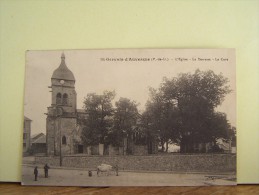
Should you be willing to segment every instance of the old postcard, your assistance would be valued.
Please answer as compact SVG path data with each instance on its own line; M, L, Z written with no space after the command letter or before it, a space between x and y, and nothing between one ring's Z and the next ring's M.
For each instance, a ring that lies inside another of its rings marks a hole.
M24 114L22 181L22 185L79 186L192 186L215 185L236 185L236 86L235 49L108 49L104 50L73 50L51 51L26 51L26 68Z

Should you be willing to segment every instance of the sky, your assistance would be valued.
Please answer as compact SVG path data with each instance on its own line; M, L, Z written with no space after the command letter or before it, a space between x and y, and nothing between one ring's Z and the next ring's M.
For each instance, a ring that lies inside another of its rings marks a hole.
M64 52L67 67L72 71L76 79L75 88L77 95L77 109L83 108L83 101L88 93L93 93L102 94L104 90L115 90L116 94L115 101L119 100L120 97L126 97L139 103L139 110L144 110L149 95L148 91L149 87L158 88L164 77L171 78L175 77L180 73L184 73L188 72L193 73L197 69L204 70L212 70L217 74L221 73L229 79L229 83L232 92L226 96L224 102L216 110L226 113L229 121L231 125L236 126L236 83L235 54L234 49L112 49L106 50L78 50L32 51L27 51L26 56L25 90L24 101L24 114L32 120L32 135L41 132L46 133L46 117L47 107L51 105L51 95L49 86L51 85L51 77L55 69L60 65L62 52Z

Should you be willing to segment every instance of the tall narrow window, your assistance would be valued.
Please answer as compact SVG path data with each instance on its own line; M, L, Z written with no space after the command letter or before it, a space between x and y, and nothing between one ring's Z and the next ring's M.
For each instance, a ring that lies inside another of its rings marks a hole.
M62 103L61 100L61 93L58 93L56 96L56 104L61 104Z
M66 137L64 135L62 138L62 144L64 145L68 144L66 142Z
M65 92L65 94L63 94L63 105L67 105L68 103L68 96Z

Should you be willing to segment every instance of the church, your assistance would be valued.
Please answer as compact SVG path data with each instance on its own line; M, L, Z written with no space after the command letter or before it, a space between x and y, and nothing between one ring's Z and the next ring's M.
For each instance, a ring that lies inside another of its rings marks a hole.
M51 79L51 86L49 87L51 90L51 105L47 108L46 131L47 139L46 137L47 147L47 154L49 155L70 154L78 153L78 150L80 150L80 146L76 145L75 135L77 130L77 116L76 101L77 95L75 89L75 78L73 74L66 65L65 61L65 57L64 53L62 53L60 66L53 72Z
M82 128L78 120L81 118L87 117L87 115L83 109L77 109L77 94L75 88L75 78L73 73L69 69L66 64L64 52L61 56L61 62L59 66L53 73L51 79L51 86L49 86L51 94L51 105L47 109L46 130L47 156L62 155L67 155L74 154L83 153L91 155L101 155L105 154L103 146L101 143L97 146L85 146L82 142L81 138L81 134ZM131 147L131 149L135 155L143 155L157 152L157 144L137 145L133 143L133 140L125 140L127 147ZM117 148L109 146L106 154L111 155L125 155L125 151L121 147Z

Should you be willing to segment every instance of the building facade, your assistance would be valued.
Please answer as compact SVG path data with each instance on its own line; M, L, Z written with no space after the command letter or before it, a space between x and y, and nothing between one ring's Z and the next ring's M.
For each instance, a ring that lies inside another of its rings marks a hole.
M31 130L31 124L32 120L25 116L24 117L24 122L23 127L24 125L23 132L23 153L27 153L29 151L31 143L30 144Z
M31 153L34 154L42 154L46 153L46 135L45 135L42 133L37 133L39 134L32 135L31 138Z

